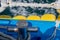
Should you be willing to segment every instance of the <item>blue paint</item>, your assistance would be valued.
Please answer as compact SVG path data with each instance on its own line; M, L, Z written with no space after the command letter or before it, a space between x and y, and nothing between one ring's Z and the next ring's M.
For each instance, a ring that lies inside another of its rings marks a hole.
M28 21L31 22L33 27L38 27L42 33L45 33L49 28L54 27L56 23L51 21L52 22L46 21Z
M29 26L32 25L32 27L38 27L42 33L45 33L47 29L48 30L50 28L55 26L55 22L43 21L34 21L30 20L32 21L27 21L32 23L29 24ZM16 25L18 21L19 20L8 20L10 21L6 20L2 20L4 21L0 20L0 24L2 25L6 25L10 26L8 25L12 26L16 26Z
M0 24L3 24L1 25L5 24L5 25L9 24L9 21L7 20L0 20Z
M32 33L31 35L32 35L32 37L38 37L38 36L41 36L43 38L43 37L48 38L49 36L51 36L52 33L53 33L53 30L52 29L54 28L56 23L52 21L33 21L33 20L29 20L29 21L27 21L29 24L28 27L38 27L39 29L37 33ZM0 20L0 25L5 25L9 27L16 27L17 22L20 20ZM7 30L6 29L0 29L1 32L4 32L4 33L13 36L15 38L17 37L17 33L14 32L12 34L11 32L7 32ZM49 32L47 33L47 32ZM50 31L51 30L51 31ZM49 34L50 33L50 34ZM47 36L46 35L47 35ZM46 37L45 36L46 36Z

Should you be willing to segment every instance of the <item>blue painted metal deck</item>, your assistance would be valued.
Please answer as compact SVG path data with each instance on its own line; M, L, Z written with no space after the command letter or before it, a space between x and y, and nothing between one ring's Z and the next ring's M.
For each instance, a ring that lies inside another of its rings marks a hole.
M30 26L34 27L38 27L39 29L37 33L35 33L31 32L31 37L32 39L31 40L36 37L41 37L42 39L43 40L44 40L50 37L54 31L55 27L55 24L57 24L53 21L38 21L34 20L36 21L32 20L28 20L27 22L29 22L29 24L28 26L32 27ZM0 20L0 25L2 25L10 27L16 27L16 25L19 20ZM0 32L4 32L4 33L14 37L15 38L17 38L17 33L16 32L12 32L11 34L11 32L7 32L7 29L0 29ZM56 38L57 39L59 39L60 40L60 34L59 36L60 32L58 29L56 35L57 33Z

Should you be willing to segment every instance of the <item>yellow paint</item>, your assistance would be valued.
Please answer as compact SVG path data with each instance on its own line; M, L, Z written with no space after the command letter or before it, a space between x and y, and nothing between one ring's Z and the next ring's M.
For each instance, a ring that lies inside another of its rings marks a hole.
M40 17L36 15L31 15L27 17L27 20L40 20Z
M60 14L57 19L58 20L60 21Z
M60 15L60 9L57 9L57 11Z
M11 18L11 16L5 15L0 15L0 18Z
M14 17L13 18L13 19L22 20L26 20L26 17L21 15L19 15Z
M41 16L41 20L51 21L55 21L56 20L56 16L52 14L43 14L45 15Z

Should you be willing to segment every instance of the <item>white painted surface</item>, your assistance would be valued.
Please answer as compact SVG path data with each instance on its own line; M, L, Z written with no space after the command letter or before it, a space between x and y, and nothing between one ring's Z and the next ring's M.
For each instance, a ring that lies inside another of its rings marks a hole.
M26 6L35 7L49 7L47 8L51 7L56 9L60 9L60 0L57 1L53 3L49 4L43 4L39 3L41 4L35 3L26 3L16 2L12 2L12 0L1 0L2 4L1 2L2 7L1 5L0 9L0 13L1 12L8 6L12 7L13 6L23 6L28 7ZM8 2L9 4L10 5L7 4Z
M60 21L56 20L56 25L54 26L59 27Z

